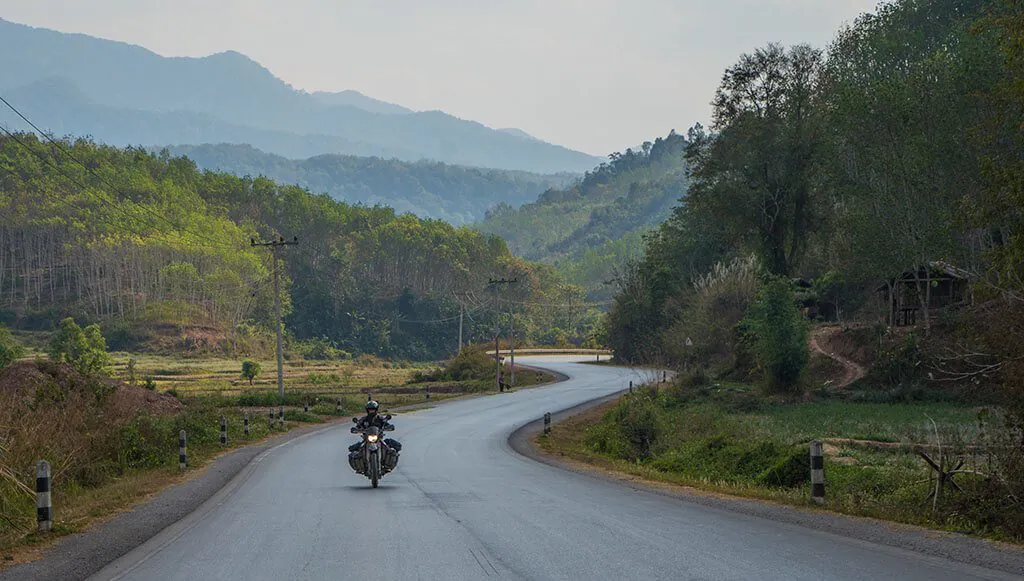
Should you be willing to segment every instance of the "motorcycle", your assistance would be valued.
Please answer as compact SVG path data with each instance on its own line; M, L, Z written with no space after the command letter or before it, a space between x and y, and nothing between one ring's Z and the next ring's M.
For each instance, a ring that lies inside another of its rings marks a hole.
M351 428L351 433L361 433L363 441L362 445L356 452L349 454L349 462L354 471L365 476L370 479L373 488L377 488L381 477L394 469L398 460L398 451L386 444L383 440L383 431L392 431L396 428L388 422L382 429L374 425L364 429L356 427ZM391 414L383 417L387 422L392 418ZM359 418L352 418L353 423L358 423Z

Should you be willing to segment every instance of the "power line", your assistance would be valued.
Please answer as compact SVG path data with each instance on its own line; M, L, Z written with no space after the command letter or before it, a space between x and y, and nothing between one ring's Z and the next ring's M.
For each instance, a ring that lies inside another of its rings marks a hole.
M50 136L23 114L0 94L0 101L36 131L40 135L60 151L96 178L110 187L114 192L127 199L132 199L122 192L117 185L113 184L107 179L73 155L64 145ZM222 242L197 232L190 230L167 217L151 209L144 204L138 203L134 206L154 217L181 231L186 232L211 244L222 248L241 249L242 245L226 245ZM21 143L6 127L3 131L20 143Z

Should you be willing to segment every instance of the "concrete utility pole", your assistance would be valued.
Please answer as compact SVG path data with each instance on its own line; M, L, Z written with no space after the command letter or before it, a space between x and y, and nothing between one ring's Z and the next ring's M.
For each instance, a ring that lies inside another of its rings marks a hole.
M464 343L463 342L463 325L464 309L464 305L460 300L459 330L459 334L458 353L462 353Z
M273 280L275 304L276 336L277 376L278 392L283 401L284 394L283 383L283 363L282 332L283 324L281 313L280 278L278 252L279 247L298 244L298 238L294 236L292 241L286 241L280 236L278 241L263 242L257 243L254 238L250 240L252 246L270 247L273 253Z
M495 294L495 355L497 368L496 371L496 382L498 385L499 391L503 391L503 387L501 379L502 373L502 365L500 355L500 347L499 343L500 331L499 323L500 319L500 296L498 291L499 285L506 284L513 284L518 282L518 278L510 280L503 278L499 280L490 279L489 283Z
M510 305L510 380L509 384L515 387L515 353L514 349L515 337L514 312Z

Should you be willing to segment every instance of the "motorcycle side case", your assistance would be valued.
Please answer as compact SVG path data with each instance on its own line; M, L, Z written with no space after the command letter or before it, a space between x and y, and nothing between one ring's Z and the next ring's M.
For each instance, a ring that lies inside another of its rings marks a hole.
M385 472L393 471L397 465L399 458L399 453L394 447L387 447L382 458L382 467Z
M348 460L351 467L357 474L365 474L366 471L365 464L362 453L359 451L349 453Z

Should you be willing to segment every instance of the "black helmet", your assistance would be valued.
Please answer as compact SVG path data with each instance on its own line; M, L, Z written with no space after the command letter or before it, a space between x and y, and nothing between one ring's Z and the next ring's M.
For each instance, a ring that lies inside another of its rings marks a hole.
M379 408L379 403L373 400L371 400L366 403L366 409L367 413L376 413Z

